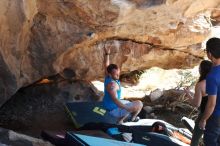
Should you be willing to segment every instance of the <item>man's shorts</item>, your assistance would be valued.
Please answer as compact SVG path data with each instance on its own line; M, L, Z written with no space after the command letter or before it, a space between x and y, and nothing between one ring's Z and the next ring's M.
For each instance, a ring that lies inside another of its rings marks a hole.
M131 113L126 110L121 108L115 108L117 109L112 109L114 110L110 111L110 114L114 116L115 117L119 118L123 117L128 114L130 115L128 116L132 116L129 114ZM132 107L133 105L133 103L129 101L125 100L119 100L128 107Z

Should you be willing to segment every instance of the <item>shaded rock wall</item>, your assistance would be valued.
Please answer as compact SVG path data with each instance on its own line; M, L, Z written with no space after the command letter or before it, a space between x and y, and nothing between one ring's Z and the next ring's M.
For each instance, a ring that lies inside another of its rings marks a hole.
M69 130L67 131L73 130L74 126L70 119L65 110L65 106L66 102L83 102L87 101L92 102L99 101L100 97L92 90L90 84L82 81L75 81L63 80L60 76L56 76L51 78L49 83L37 84L21 89L6 102L0 109L0 126L5 128L10 129L29 135L36 137L40 136L42 130L60 131Z
M0 2L0 65L1 69L0 74L0 83L1 105L21 87L28 85L41 78L53 75L61 71L67 67L75 70L78 78L89 80L97 79L103 77L103 70L102 66L103 60L103 46L106 45L112 48L111 59L113 63L117 63L121 68L122 72L128 72L137 69L145 69L156 66L168 69L171 68L185 68L194 66L203 58L204 54L200 48L200 43L209 35L210 23L209 18L213 10L219 6L219 0L213 0L208 1L202 0L198 1L190 0L158 0L154 1L150 0L146 1L142 0L87 0L85 1L79 0L2 0Z
M33 20L34 16L37 12L36 1L22 0L24 1L18 0L15 1L11 0L2 0L0 3L0 61L0 90L1 100L0 105L1 105L15 93L21 86L26 85L33 81L33 77L31 72L36 72L31 66L30 61L27 54L28 54L27 49L29 44L30 36L30 29L33 24Z

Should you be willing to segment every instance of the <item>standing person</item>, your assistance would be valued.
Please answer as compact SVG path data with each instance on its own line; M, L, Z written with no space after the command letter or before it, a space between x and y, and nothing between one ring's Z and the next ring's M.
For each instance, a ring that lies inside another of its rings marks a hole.
M185 92L187 96L188 97L191 104L196 107L200 109L200 112L197 119L196 119L194 128L193 133L192 139L190 145L191 146L197 146L199 145L199 141L202 136L203 132L204 131L199 128L199 121L200 121L205 109L206 104L208 99L208 95L206 93L206 77L207 75L210 71L212 67L212 62L211 62L207 60L203 60L200 64L199 68L199 72L200 76L197 83L196 82L195 88L195 92L194 96L191 96L188 88L185 89Z
M105 65L105 74L104 89L104 93L103 104L106 109L110 112L110 114L120 119L118 121L119 124L123 123L125 119L131 118L131 121L135 121L138 120L137 116L138 114L141 110L143 106L142 102L138 100L136 101L131 102L124 100L120 100L121 98L121 87L119 79L120 74L120 70L116 64L109 64L110 47L105 47Z
M219 141L220 131L220 39L218 38L212 38L207 41L206 45L206 49L208 58L212 61L213 65L213 66L210 72L207 76L206 81L206 92L208 95L208 101L203 115L200 121L199 125L201 129L205 130L204 133L204 140L205 146L218 146L220 145Z

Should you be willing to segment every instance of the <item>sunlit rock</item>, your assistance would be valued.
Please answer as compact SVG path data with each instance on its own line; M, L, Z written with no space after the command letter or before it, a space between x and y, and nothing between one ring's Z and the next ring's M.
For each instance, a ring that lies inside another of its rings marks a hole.
M117 63L124 73L129 72L134 70L145 69L155 66L167 69L174 68L188 68L196 65L204 57L204 53L200 48L201 44L207 37L210 33L211 24L210 15L217 19L218 13L213 11L219 6L218 0L201 1L187 0L146 0L88 0L84 1L80 0L24 0L22 1L0 0L0 35L0 95L1 99L0 106L4 103L20 88L28 85L42 78L56 74L60 72L65 68L70 68L75 70L77 78L88 80L99 79L103 77L103 47L106 46L113 48L110 57L112 63Z

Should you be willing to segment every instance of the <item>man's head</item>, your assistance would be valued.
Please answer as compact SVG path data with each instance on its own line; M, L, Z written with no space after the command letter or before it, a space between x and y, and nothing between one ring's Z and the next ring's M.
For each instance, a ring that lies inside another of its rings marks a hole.
M116 64L111 64L107 67L107 71L109 75L111 75L112 78L116 80L118 80L120 76L120 70Z
M206 44L206 49L208 58L213 61L217 59L220 59L220 39L218 38L212 38L208 40Z

